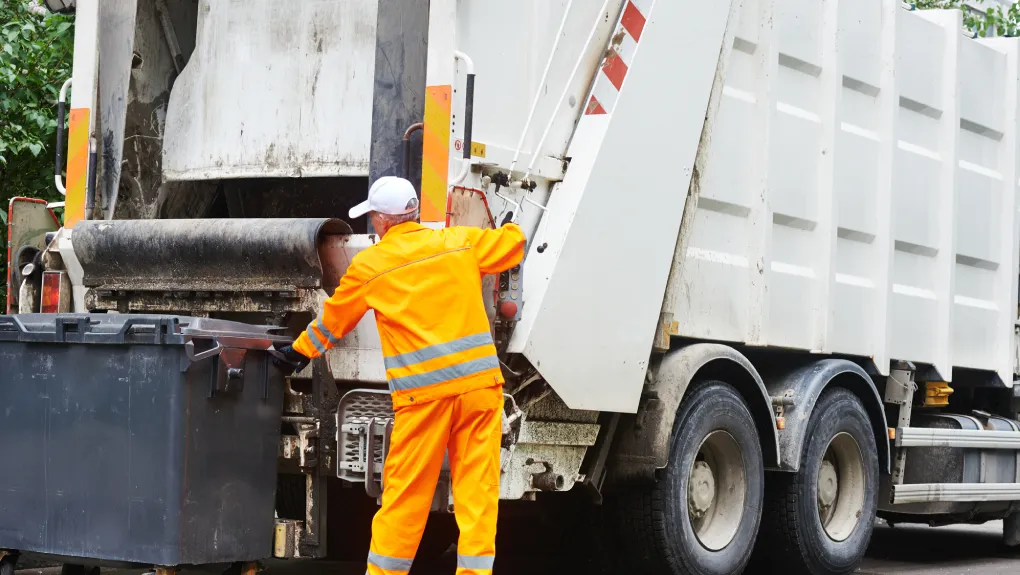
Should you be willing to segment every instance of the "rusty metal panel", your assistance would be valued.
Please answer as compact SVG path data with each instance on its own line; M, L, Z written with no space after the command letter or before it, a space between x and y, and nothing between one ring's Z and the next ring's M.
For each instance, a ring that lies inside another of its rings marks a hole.
M449 191L447 210L447 226L467 226L488 229L496 227L486 196L481 190L463 187L454 187ZM490 325L494 322L496 314L496 297L497 275L485 275L482 279L483 300Z
M46 201L28 198L13 198L10 202L8 212L8 250L7 257L8 261L7 280L7 314L17 307L18 286L14 285L15 265L14 258L23 246L30 246L40 250L45 248L45 233L56 231L61 226L52 211L46 207Z

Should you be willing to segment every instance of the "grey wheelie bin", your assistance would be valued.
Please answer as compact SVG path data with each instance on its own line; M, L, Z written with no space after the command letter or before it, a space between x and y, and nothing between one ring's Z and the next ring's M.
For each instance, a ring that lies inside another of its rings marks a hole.
M0 450L6 463L0 467L0 550L46 554L73 563L113 561L152 566L195 565L259 560L272 554L275 491L284 377L272 363L269 347L290 342L267 328L232 322L179 316L96 314L30 314L0 317Z

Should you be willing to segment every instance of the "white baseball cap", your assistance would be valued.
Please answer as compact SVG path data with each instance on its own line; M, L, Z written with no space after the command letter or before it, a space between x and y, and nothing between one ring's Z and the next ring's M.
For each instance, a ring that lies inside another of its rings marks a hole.
M403 178L391 176L384 176L375 181L370 188L367 200L350 209L349 217L353 219L362 216L371 211L389 215L399 215L408 214L418 209L419 204L414 187L409 181Z

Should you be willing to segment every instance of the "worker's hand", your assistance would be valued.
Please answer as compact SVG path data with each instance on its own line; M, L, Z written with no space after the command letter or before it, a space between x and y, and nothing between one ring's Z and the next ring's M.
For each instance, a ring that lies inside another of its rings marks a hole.
M304 369L310 363L310 359L298 352L290 344L278 349L276 354L273 354L273 363L280 371L286 375L291 375Z

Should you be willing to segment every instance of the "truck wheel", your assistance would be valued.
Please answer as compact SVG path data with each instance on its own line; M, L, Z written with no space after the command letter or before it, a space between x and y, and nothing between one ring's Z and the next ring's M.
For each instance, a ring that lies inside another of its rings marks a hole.
M0 575L14 575L18 557L16 554L8 554L0 558Z
M1014 511L1003 520L1003 544L1008 547L1015 547L1020 546L1020 513Z
M627 563L625 572L671 575L727 575L741 573L749 560L760 522L763 497L763 466L758 433L753 419L746 405L734 388L723 382L709 381L688 392L678 411L671 437L668 466L664 474L651 487L622 494L618 509L617 526L621 529L622 557Z
M877 510L879 467L874 433L864 406L856 396L844 389L834 389L825 393L816 405L810 419L798 473L769 473L766 485L766 502L759 549L762 559L785 573L798 574L840 574L853 572L863 557L870 539Z

